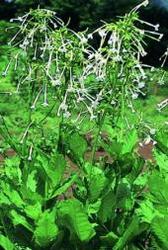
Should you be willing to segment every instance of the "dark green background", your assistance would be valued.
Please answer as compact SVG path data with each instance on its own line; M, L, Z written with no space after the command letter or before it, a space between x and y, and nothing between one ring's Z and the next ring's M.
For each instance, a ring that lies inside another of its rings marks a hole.
M9 21L13 17L24 14L26 12L31 8L36 8L40 5L41 8L46 8L51 9L57 12L60 17L66 21L71 18L70 24L72 29L78 30L82 30L88 28L92 30L101 25L101 20L107 21L111 21L122 15L138 4L142 2L138 0L40 0L7 0L9 1L0 0L0 19L2 20ZM160 44L156 42L152 42L148 43L148 56L143 60L147 63L152 64L156 66L159 65L159 58L167 48L168 40L168 27L167 23L168 17L168 0L150 0L148 7L140 9L140 18L151 22L155 24L160 22L160 31L165 35ZM4 30L6 23L0 21L0 38L1 44L6 42L8 34L4 34Z

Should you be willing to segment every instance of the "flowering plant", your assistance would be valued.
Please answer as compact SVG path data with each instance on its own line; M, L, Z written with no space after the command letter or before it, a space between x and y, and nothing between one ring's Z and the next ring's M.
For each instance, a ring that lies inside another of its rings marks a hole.
M133 125L129 125L126 115L127 105L133 110L132 99L136 99L139 93L143 94L146 78L146 66L141 61L141 57L146 56L144 37L160 40L162 35L158 32L158 25L152 25L139 19L137 10L149 1L145 1L115 23L105 23L98 29L92 33L82 32L77 33L68 28L57 16L55 12L41 9L32 10L27 14L14 20L20 22L19 30L10 42L11 46L19 47L12 56L3 74L5 76L9 71L11 65L16 71L24 64L16 90L21 96L23 90L27 93L26 106L26 125L21 138L17 139L11 133L3 116L0 121L0 132L6 141L15 152L15 157L6 160L0 174L0 244L5 250L26 249L67 249L67 244L69 249L106 249L110 248L115 250L138 249L148 249L155 246L159 249L167 249L167 207L162 206L168 202L167 191L168 184L167 171L167 157L162 151L167 152L167 140L161 141L159 134L160 148L155 149L156 162L147 161L138 154L137 149L140 131ZM100 44L96 50L88 42L98 35ZM151 127L147 125L145 129L153 136L157 132ZM91 131L84 133L82 129L82 124L91 127ZM141 146L151 143L149 135ZM152 31L140 27L146 24ZM17 121L16 126L22 126Z

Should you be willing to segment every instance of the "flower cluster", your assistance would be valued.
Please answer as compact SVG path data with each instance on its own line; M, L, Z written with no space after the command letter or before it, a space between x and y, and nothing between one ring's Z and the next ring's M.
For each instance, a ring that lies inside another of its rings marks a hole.
M158 111L160 111L166 107L167 105L168 107L168 98L164 100L158 104L157 103L157 107Z
M141 63L141 58L147 54L144 48L144 36L157 40L160 40L163 36L158 32L159 24L153 25L139 19L137 11L140 7L146 5L149 1L145 1L115 23L105 23L99 28L92 33L81 32L77 33L67 27L61 19L57 17L55 12L42 9L32 10L27 14L11 21L18 21L20 24L18 32L11 40L9 44L20 48L12 58L3 73L5 77L10 67L13 63L15 71L19 66L19 61L22 55L25 59L25 69L20 77L17 88L17 93L26 84L33 90L31 108L35 109L39 99L43 96L43 101L42 105L45 107L49 105L47 96L52 93L59 103L57 115L62 115L68 119L71 115L71 110L78 109L82 112L86 110L89 112L91 119L95 119L103 106L107 104L114 108L118 108L126 101L129 107L134 111L131 99L137 99L140 94L144 95L143 88L144 90L146 79L146 74L144 68L149 66ZM98 49L96 49L89 45L89 41L94 38L98 34L100 43ZM147 26L147 29L140 29L141 25ZM92 76L94 82L87 83Z
M148 55L144 48L144 37L148 37L155 40L160 41L163 35L158 32L159 24L154 25L139 19L137 12L136 12L139 7L148 3L148 1L144 1L141 5L134 9L128 14L127 14L121 19L115 23L104 23L102 26L92 33L88 35L88 39L92 39L96 33L100 38L100 42L99 46L97 50L92 49L89 53L88 58L88 62L87 66L85 70L87 74L92 74L96 76L96 80L101 82L104 95L105 99L109 94L110 103L116 103L116 101L120 102L120 99L116 100L117 96L124 96L130 107L130 97L133 99L137 99L140 94L145 95L143 89L145 86L147 76L144 69L147 68L152 68L149 66L141 63L141 57ZM147 26L147 29L144 29L144 26ZM143 25L143 29L139 28Z
M55 12L48 10L38 9L36 10L32 10L27 14L22 17L10 20L11 22L16 21L20 22L19 30L8 44L20 48L14 57L12 57L3 73L4 76L6 76L11 65L14 64L15 71L20 65L19 60L23 54L27 60L25 62L25 71L23 71L17 86L17 92L19 92L21 87L24 87L27 83L30 87L35 84L36 93L32 93L34 100L32 100L31 109L35 109L37 103L43 94L43 102L42 104L44 107L49 105L47 99L48 93L52 94L56 97L60 104L57 114L59 115L63 113L64 117L69 117L71 114L70 109L73 106L77 106L81 102L90 112L88 101L93 102L93 99L85 85L84 69L86 62L85 58L88 53L88 40L84 32L77 33L68 28L67 27L62 20L57 17ZM52 87L52 92L50 87Z

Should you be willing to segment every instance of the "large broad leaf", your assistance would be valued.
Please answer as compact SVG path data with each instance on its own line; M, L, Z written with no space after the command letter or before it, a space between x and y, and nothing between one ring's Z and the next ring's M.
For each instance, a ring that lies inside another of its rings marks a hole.
M114 128L112 127L110 123L104 123L102 127L102 131L106 131L107 135L108 133L109 139L115 138L114 137L116 136L116 132Z
M168 222L168 217L167 215L163 218L162 218L158 216L153 219L151 226L153 231L156 236L162 243L165 250L168 249L168 226L167 228Z
M57 190L54 190L50 198L51 199L60 195L64 194L74 183L77 179L77 175L75 174L73 175L67 180L58 188L55 189Z
M83 159L84 155L85 151L86 153L87 147L87 143L85 139L80 135L78 133L74 133L69 136L68 135L67 142L72 155L77 159L75 160L79 160Z
M51 211L44 211L46 212L42 213L38 221L37 222L36 228L34 234L36 243L40 246L43 247L47 247L51 242L57 238L58 232L58 228L55 222L55 213L54 211L50 212Z
M120 155L122 151L122 143L118 142L115 140L114 139L110 145L106 143L105 144L102 140L101 145L103 147L106 152L107 152L113 157Z
M0 246L5 250L13 250L14 249L14 245L8 238L3 235L0 235Z
M129 131L125 136L119 139L113 139L110 145L106 144L107 143L102 142L102 146L105 150L107 152L111 155L113 156L113 155L118 157L119 155L123 155L131 153L133 150L138 141L138 137L137 132L134 128L133 130Z
M33 204L37 202L37 201L41 203L44 201L44 197L37 192L34 192L30 190L30 189L25 186L27 185L22 185L22 188L21 186L20 191L22 195L22 199L27 201L28 202L34 203Z
M116 192L117 206L118 207L124 210L124 211L128 211L132 210L132 209L134 205L134 198L132 193L131 192L131 187L129 183L126 179L126 178L124 179L118 184Z
M15 190L14 191L14 187L11 185L7 183L3 182L1 182L1 188L5 196L7 196L11 203L14 203L12 204L19 207L23 207L24 203L24 202L21 197L19 193Z
M161 176L159 172L155 171L150 177L148 182L149 190L150 192L153 197L154 202L159 205L167 206L168 204L168 191L167 193L168 187L168 181Z
M130 131L129 132L127 135L124 139L122 150L122 154L126 154L132 152L133 148L134 148L138 141L138 137L137 132L135 129Z
M31 205L27 205L24 209L24 211L28 217L34 220L38 220L42 212L42 207L40 202L35 203L37 204Z
M61 154L56 154L52 159L51 164L52 162L53 170L54 171L57 173L54 175L53 182L54 180L54 185L57 186L59 185L61 181L64 174L65 169L66 165L66 162L64 156Z
M50 181L50 185L52 185L52 187L55 187L59 185L64 173L65 168L66 164L66 162L63 156L64 155L59 154L55 154L57 155L53 156L51 160L46 157L43 155L38 155L38 157L37 158L41 166L44 169L47 179L51 180Z
M78 237L80 241L88 241L95 235L95 231L93 228L93 226L89 221L86 213L85 210L82 205L78 200L74 199L70 200L65 200L59 203L59 204L57 207L57 209L58 219L61 225L69 229L70 232L72 237L75 238L76 236Z
M93 202L97 200L101 195L108 182L107 178L105 176L104 171L99 168L94 166L89 163L86 163L85 166L85 170L87 174L86 177L88 180L88 184L89 194L88 199L89 197L89 201Z
M159 131L156 135L156 140L157 142L156 147L163 152L163 153L168 154L168 132L167 128L165 129L164 127L163 129Z
M93 214L94 214L98 215L97 214L100 208L101 204L101 199L98 199L95 203L91 203L87 202L85 208L86 206L87 213L90 218Z
M13 209L10 213L13 225L16 226L21 225L26 228L30 231L33 232L33 228L31 224L27 221L26 217L25 217L14 210Z
M7 196L5 194L1 192L0 195L0 205L11 205L11 203Z
M112 232L110 232L105 235L100 237L101 241L109 245L114 245L114 244L118 239L119 238L115 233L111 231Z
M108 220L112 219L115 214L116 202L116 197L113 191L108 192L103 198L102 201L98 214L99 220L103 223L107 222Z
M168 172L168 156L166 154L156 151L154 153L156 161L159 167L160 171L163 171Z
M26 184L27 188L33 192L36 192L37 184L36 176L37 172L36 170L33 170L28 176Z
M133 217L130 223L126 228L123 234L116 243L113 248L113 250L123 250L127 243L131 241L134 237L140 235L145 229L146 231L146 225L140 225L140 223L138 217L134 216L136 217Z
M21 183L21 179L22 175L20 168L19 169L20 159L17 157L15 157L11 159L6 159L5 164L5 173L8 178L13 182L16 182L16 184L20 184Z
M141 219L141 221L145 222L150 224L154 218L155 217L159 215L160 214L159 211L158 211L154 208L153 203L149 200L147 199L143 201L140 204L140 205L138 209L136 209L136 213Z

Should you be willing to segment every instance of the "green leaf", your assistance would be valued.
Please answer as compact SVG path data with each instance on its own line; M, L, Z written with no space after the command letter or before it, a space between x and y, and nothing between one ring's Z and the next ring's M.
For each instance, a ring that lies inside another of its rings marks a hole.
M28 176L26 184L27 188L33 192L36 192L37 184L36 176L37 172L36 170L33 170Z
M119 239L115 245L114 244L113 250L123 250L126 244L133 238L137 235L139 235L141 232L140 226L139 222L138 217L133 217L130 223L126 228L124 233Z
M61 224L63 226L69 229L70 232L72 237L75 238L76 235L78 237L80 241L89 241L95 234L95 229L94 231L93 226L89 221L87 215L84 208L83 209L82 203L75 199L71 199L73 200L65 200L60 202L57 207L58 220Z
M10 214L11 216L12 221L14 226L21 225L28 229L29 231L33 232L33 228L30 223L28 223L27 219L25 218L27 217L25 217L14 210L11 210Z
M124 178L121 183L118 184L117 191L116 190L117 205L118 207L123 209L124 210L129 211L133 208L134 202L134 198L132 193L131 192L131 187L129 183L126 179L127 178Z
M122 154L126 154L132 152L132 151L134 147L137 143L138 141L138 137L137 132L134 128L131 132L130 130L129 132L125 138L124 139L122 150Z
M86 205L87 213L89 217L93 214L97 214L100 208L101 204L101 199L99 199L94 203L87 203Z
M11 159L7 159L5 162L5 173L7 177L11 180L17 182L15 183L19 184L21 183L21 179L22 175L20 168L19 169L20 159L17 157L15 157Z
M24 203L21 197L17 191L15 190L14 189L10 184L3 182L1 182L1 187L4 193L13 204L19 207L21 207L25 204Z
M0 195L0 205L11 205L11 203L7 196L1 192Z
M155 217L159 215L160 214L154 207L152 202L148 200L146 200L140 203L140 207L136 210L137 215L141 218L142 221L150 224L154 218Z
M156 145L159 150L160 150L166 154L168 153L168 131L166 127L166 129L164 128L160 130L156 135L157 145Z
M60 183L64 174L65 169L66 165L66 162L64 156L61 154L56 154L52 159L51 163L52 163L54 174L53 178L54 186L58 186Z
M167 206L168 204L168 191L167 193L168 187L168 181L162 177L158 171L155 171L149 178L148 184L150 193L153 197L155 203L158 204L165 206Z
M60 195L61 195L67 191L74 183L77 179L77 175L75 174L73 175L60 186L62 187L60 187L55 190L50 198L51 199Z
M155 150L154 154L155 156L156 161L159 167L160 171L165 171L167 174L168 170L168 156L166 154L159 152Z
M104 123L104 125L102 127L102 131L106 131L106 134L107 132L109 137L111 140L114 136L115 138L116 133L115 129L110 125L112 124Z
M44 197L37 192L33 192L24 185L22 185L22 188L21 186L20 191L21 193L24 201L25 199L28 203L29 200L29 202L33 202L33 204L37 202L38 200L41 204L44 200Z
M18 157L12 157L12 159L8 158L5 160L5 165L10 168L13 168L11 167L15 168L19 167L20 163L20 158Z
M0 237L0 246L5 250L13 250L14 249L14 245L8 238L1 234Z
M86 177L88 180L88 185L89 193L88 197L89 201L93 203L94 202L100 197L102 193L108 182L107 178L105 176L104 171L97 167L93 166L89 163L86 163L85 166L85 170L87 174Z
M168 222L168 217L167 215L163 218L162 218L158 216L153 219L152 224L151 226L153 231L156 236L163 244L165 250L168 249L168 226L167 228Z
M118 142L114 140L113 140L110 145L103 142L101 144L102 146L105 150L107 152L112 156L117 155L117 156L121 154L122 150L122 143Z
M85 139L77 133L75 133L71 134L68 138L67 141L69 145L69 148L72 154L77 160L79 160L83 159L84 155L85 151L86 153L87 147L87 143Z
M102 201L98 214L98 216L100 220L102 223L106 223L108 220L112 219L115 214L116 202L116 197L113 191L109 191L103 198Z
M34 232L35 240L37 244L41 247L47 247L51 242L57 238L58 232L58 228L55 222L55 211L53 211L51 212L46 210L44 213L42 213L38 221L37 222L36 228Z
M63 176L66 164L66 162L63 156L64 155L59 154L55 154L57 155L51 157L51 160L46 157L43 155L38 155L38 157L37 158L45 172L47 176L50 180L51 181L50 186L51 184L53 188L59 185Z
M139 186L140 188L145 187L148 181L148 177L149 173L145 173L147 172L140 174L135 180L133 183L135 186Z
M108 233L104 236L102 236L100 237L102 241L103 242L107 243L111 245L112 245L117 241L119 237L113 232L110 232Z
M27 205L24 209L24 211L28 217L34 220L38 220L42 212L41 204L38 202L36 204L32 205Z

